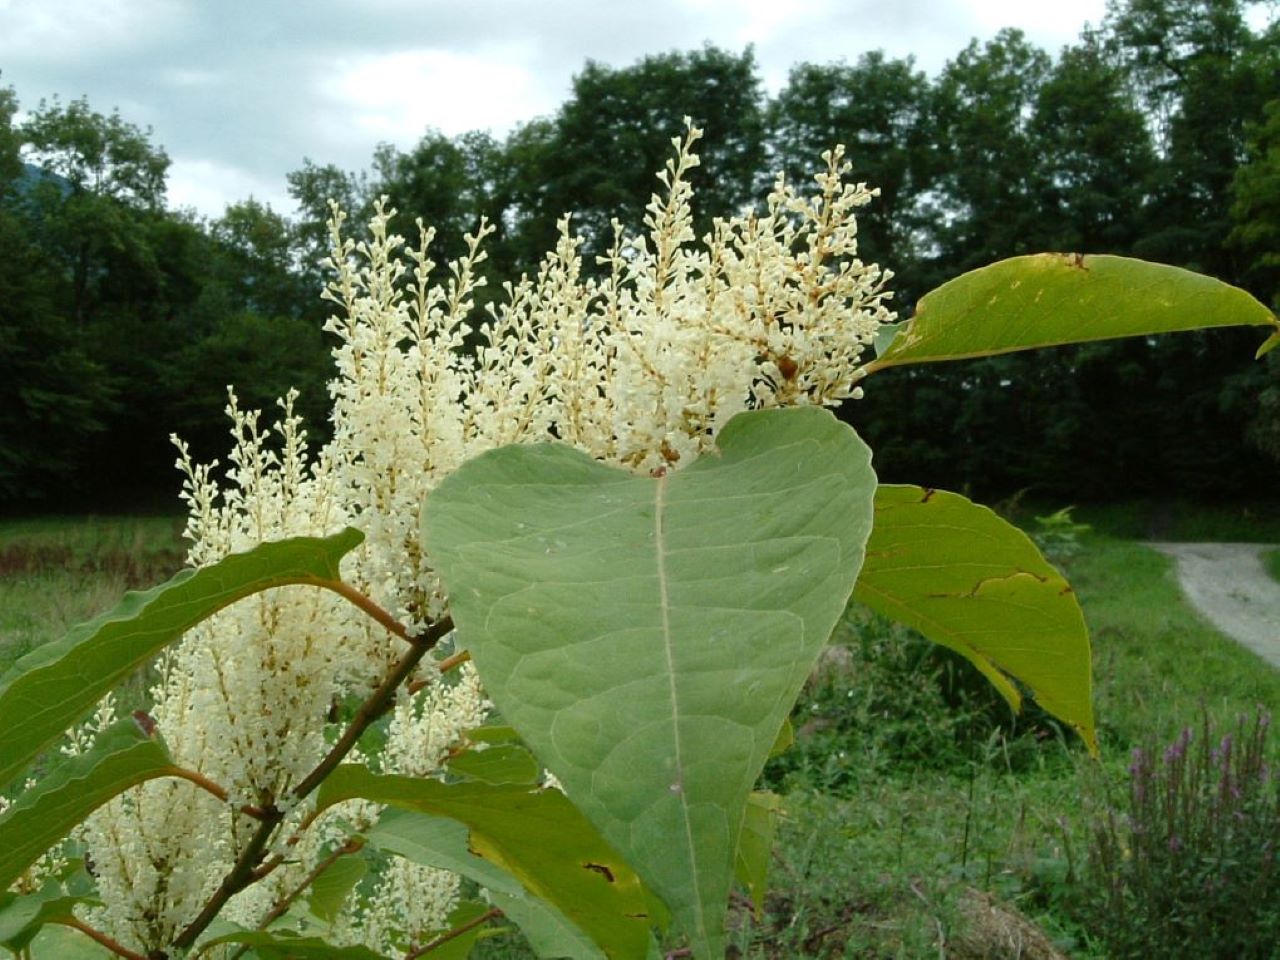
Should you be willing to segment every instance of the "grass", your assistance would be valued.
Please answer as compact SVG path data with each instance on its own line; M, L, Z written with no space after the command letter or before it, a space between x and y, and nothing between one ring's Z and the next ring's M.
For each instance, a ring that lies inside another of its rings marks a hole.
M1099 536L1091 541L1072 573L1072 581L1079 595L1093 638L1097 713L1103 742L1113 749L1127 749L1148 737L1171 738L1204 707L1213 720L1229 725L1238 714L1259 706L1274 710L1280 707L1280 671L1268 667L1254 655L1211 628L1183 599L1172 574L1171 560L1140 545Z
M948 945L948 956L986 956L965 931L976 928L972 890L988 892L1040 926L1057 947L1078 958L1102 957L1072 905L1082 895L1079 880L1093 816L1105 796L1122 790L1130 749L1137 744L1169 741L1204 714L1218 727L1228 727L1242 714L1280 709L1280 674L1204 623L1180 596L1168 558L1137 543L1091 532L1068 570L1093 633L1096 703L1103 754L1097 764L1070 738L1051 734L1033 721L1028 732L971 724L952 725L916 714L916 735L935 738L928 754L949 759L940 768L917 762L884 762L885 737L866 732L847 741L862 753L841 763L841 779L832 790L832 744L817 744L809 767L801 763L786 784L788 817L783 821L771 885L777 893L762 924L743 943L743 956L755 958L841 956L928 957ZM883 683L873 664L857 664L860 677L848 677L849 690L865 692L867 683ZM917 681L905 676L897 687L908 710L925 706L912 693ZM827 709L831 692L811 690L800 710ZM882 710L881 723L886 737L903 718ZM1213 539L1213 529L1188 523L1197 538ZM980 696L957 709L980 710ZM795 749L802 756L809 747L802 739ZM966 728L970 740L956 743Z
M1103 756L1098 764L1041 713L1011 724L1006 710L965 664L899 632L854 617L832 669L805 693L795 717L799 741L769 772L769 786L785 795L768 892L759 920L740 903L733 912L738 956L755 960L816 957L947 957L1014 956L988 950L972 891L988 892L1004 906L1007 925L1034 921L1058 947L1083 960L1103 957L1071 907L1098 799L1122 782L1130 748L1153 739L1167 742L1204 712L1221 726L1258 707L1280 711L1280 674L1209 627L1182 601L1167 558L1125 537L1156 516L1165 517L1170 538L1279 540L1274 521L1223 508L1197 518L1180 509L1144 506L1076 511L1095 531L1083 535L1068 570L1093 632L1096 702ZM0 671L17 656L115 603L125 589L157 583L182 563L178 520L61 520L0 524ZM495 960L532 957L516 936L487 941L477 954ZM1269 556L1273 573L1280 564L1279 550Z
M0 673L28 651L65 633L71 626L111 608L127 590L150 586L166 579L183 566L182 520L173 518L89 518L49 518L0 522Z
M1209 541L1280 543L1280 503L1206 505L1173 500L1169 501L1140 501L1118 504L1082 506L1075 511L1075 518L1120 539L1186 542Z

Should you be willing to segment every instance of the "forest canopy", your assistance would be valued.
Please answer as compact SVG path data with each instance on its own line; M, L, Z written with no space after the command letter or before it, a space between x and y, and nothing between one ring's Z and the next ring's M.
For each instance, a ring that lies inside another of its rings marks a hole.
M751 50L695 49L653 55L623 69L587 62L560 109L499 137L479 130L451 138L430 130L408 151L381 145L363 172L305 159L287 180L297 209L288 216L250 197L211 219L165 208L166 153L149 132L83 98L21 106L16 90L0 88L0 510L171 504L179 482L167 436L176 430L204 460L224 449L226 386L234 382L242 407L268 410L293 385L311 437L326 436L329 362L321 299L329 199L337 199L358 224L382 195L402 214L402 232L419 216L437 229L436 262L457 258L482 215L489 223L486 297L536 269L567 211L591 261L610 241L612 219L638 227L670 144L688 114L706 133L692 181L700 201L694 227L762 204L777 170L806 183L821 167L820 153L841 142L857 179L881 191L860 217L860 257L894 271L892 307L905 319L918 295L959 273L1008 256L1048 250L1131 255L1201 271L1245 288L1274 308L1280 295L1280 24L1251 30L1240 0L1118 0L1101 25L1055 55L1011 29L964 46L935 76L874 50L830 64L797 63L776 96L766 94ZM1248 333L1221 331L1087 346L886 373L873 393L840 411L876 449L879 476L1000 495L1031 487L1039 497L1110 499L1171 493L1248 497L1268 494L1280 454L1280 350L1254 363Z

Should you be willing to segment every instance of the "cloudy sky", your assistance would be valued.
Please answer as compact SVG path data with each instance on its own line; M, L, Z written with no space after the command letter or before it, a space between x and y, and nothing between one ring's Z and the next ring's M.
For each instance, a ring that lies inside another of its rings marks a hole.
M1003 26L1017 26L1051 52L1074 40L1084 23L1102 19L1104 0L497 0L0 0L0 84L14 87L23 106L34 107L41 98L86 96L103 113L117 106L126 120L153 129L153 141L164 146L173 161L169 177L169 202L217 216L227 203L252 195L288 212L285 174L307 158L353 170L367 167L375 144L385 141L408 149L429 126L451 135L473 128L504 132L520 121L553 112L568 95L572 76L588 58L622 67L647 54L714 44L735 51L753 43L767 90L775 93L797 61L829 62L881 47L894 56L915 55L920 66L932 73L974 37L988 38Z

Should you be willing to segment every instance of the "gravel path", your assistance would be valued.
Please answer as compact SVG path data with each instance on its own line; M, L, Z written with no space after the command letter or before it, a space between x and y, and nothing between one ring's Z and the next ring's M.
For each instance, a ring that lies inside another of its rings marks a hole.
M1221 631L1239 642L1276 667L1280 669L1280 585L1268 575L1260 559L1262 554L1272 549L1275 545L1232 543L1150 543L1152 547L1175 559L1179 585L1194 607Z

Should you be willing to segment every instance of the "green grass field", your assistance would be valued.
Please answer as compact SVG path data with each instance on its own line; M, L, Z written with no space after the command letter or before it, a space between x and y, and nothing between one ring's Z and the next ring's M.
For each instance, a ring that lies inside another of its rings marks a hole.
M754 958L844 957L1003 957L1015 954L990 952L993 933L975 919L973 890L988 892L1009 908L1008 925L1031 920L1072 957L1104 956L1071 912L1092 821L1104 794L1120 790L1130 749L1153 741L1167 742L1206 713L1220 725L1257 709L1280 709L1280 674L1211 629L1182 600L1166 557L1110 531L1132 534L1151 519L1147 507L1079 512L1096 530L1083 536L1068 569L1094 636L1095 701L1103 755L1099 763L1035 709L1017 724L969 667L912 638L853 616L840 640L847 655L806 693L795 714L798 742L766 775L785 800L767 898L758 920L743 903L735 908L740 956ZM112 606L124 590L160 582L181 566L180 521L168 519L58 519L0 524L0 669L77 622ZM1280 531L1231 511L1205 517L1158 510L1178 539L1238 539L1251 529L1280 543ZM483 948L488 959L532 956L511 938L495 938Z
M48 518L0 522L0 671L37 645L61 636L68 628L112 607L124 592L162 582L182 567L185 549L180 537L183 521L177 518Z

